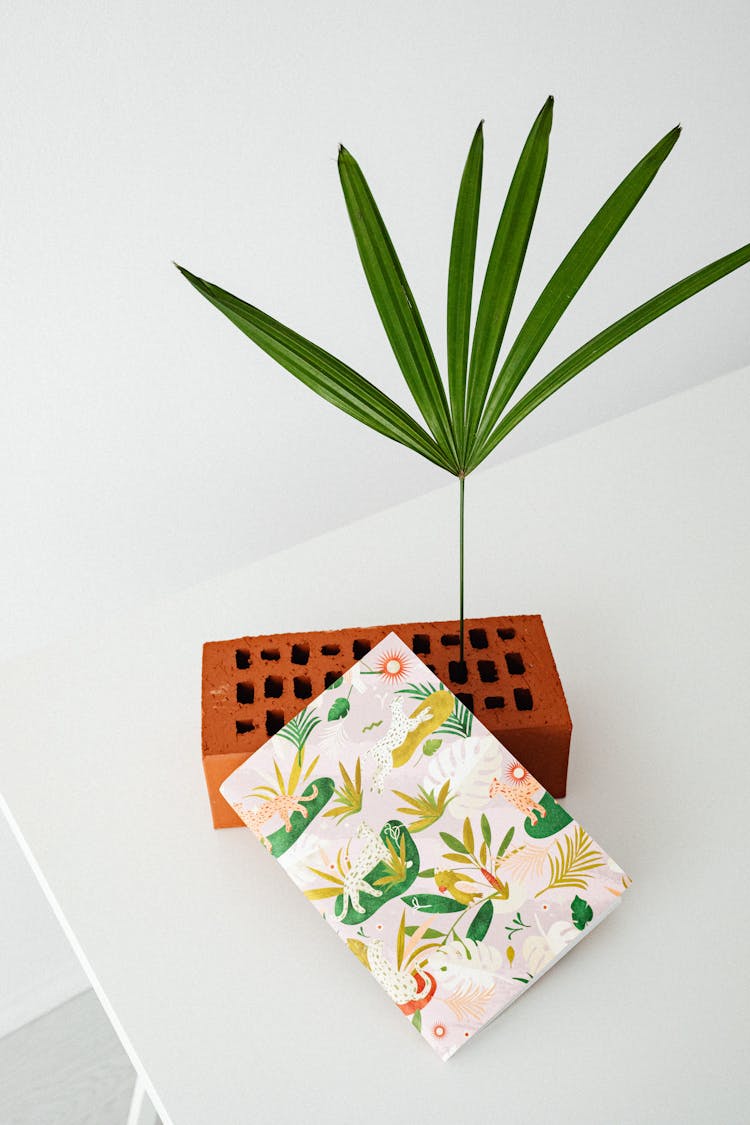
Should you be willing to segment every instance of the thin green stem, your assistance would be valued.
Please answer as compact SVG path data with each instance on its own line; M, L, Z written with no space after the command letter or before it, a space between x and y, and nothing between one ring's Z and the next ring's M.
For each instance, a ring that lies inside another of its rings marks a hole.
M459 537L459 556L460 616L460 662L464 662L465 649L464 624L464 504L465 479L462 474L459 478L460 498Z

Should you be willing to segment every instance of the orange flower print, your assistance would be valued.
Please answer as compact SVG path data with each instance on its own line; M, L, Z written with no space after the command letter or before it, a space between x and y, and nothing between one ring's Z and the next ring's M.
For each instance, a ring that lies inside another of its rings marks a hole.
M527 770L518 762L513 762L508 767L506 771L506 777L509 784L519 786L524 784L528 780L530 776Z
M391 650L383 653L376 667L376 671L389 683L393 684L401 681L406 675L408 671L408 664L406 660L400 653L395 650Z

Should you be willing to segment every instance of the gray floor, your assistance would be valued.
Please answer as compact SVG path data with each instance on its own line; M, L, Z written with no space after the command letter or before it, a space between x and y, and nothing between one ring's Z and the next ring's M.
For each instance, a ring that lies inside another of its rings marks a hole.
M0 1040L0 1125L126 1125L135 1077L131 1065L94 993L88 990L44 1016Z

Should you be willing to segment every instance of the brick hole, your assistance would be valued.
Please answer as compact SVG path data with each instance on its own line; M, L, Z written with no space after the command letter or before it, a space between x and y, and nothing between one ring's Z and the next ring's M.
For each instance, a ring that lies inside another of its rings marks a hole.
M307 665L309 658L309 644L300 642L293 644L291 652L291 662L300 665Z
M514 639L516 634L515 629L511 628L498 628L497 631L498 637L503 640L509 640Z
M520 653L507 653L505 656L505 660L508 671L511 675L522 675L525 671L525 667L524 662Z
M371 649L371 643L367 640L354 640L353 645L353 656L355 660L361 660Z
M441 644L445 647L459 646L460 638L458 634L445 634L441 636Z
M486 649L489 643L485 629L481 628L469 629L469 636L472 647L476 649Z
M431 664L427 664L428 669L434 674L437 674L435 666Z
M478 667L480 679L483 683L493 683L497 681L498 677L497 668L495 662L491 660L478 660Z
M515 702L517 710L522 711L527 711L533 709L533 701L531 693L527 688L516 688L514 691Z
M245 682L238 682L236 686L236 698L238 703L243 704L252 704L254 701L254 688L253 684Z
M488 710L495 709L502 709L505 705L504 697L500 696L489 696L485 698L485 706Z
M261 650L261 658L265 661L278 661L280 658L280 652L278 648L269 648Z
M277 676L267 676L265 680L264 689L264 694L266 698L280 698L283 693L283 681L281 677Z
M465 661L449 661L449 677L452 682L458 684L465 684L468 679L468 669Z
M326 656L334 656L340 654L340 646L333 644L322 645L321 653Z
M312 693L312 685L310 679L306 676L295 676L293 682L295 697L299 699L307 699L311 697Z
M474 704L473 695L469 693L460 693L456 693L457 698L471 711L473 711Z
M285 719L284 712L280 710L268 710L266 713L266 731L269 737L273 736L276 733L285 725Z
M255 730L255 726L253 722L248 720L236 721L235 725L237 734L249 733Z
M251 660L249 650L243 649L237 649L235 653L235 659L236 667L241 670L249 669Z
M417 655L430 654L430 640L428 636L424 634L415 634L412 639L412 646L413 652Z
M329 671L325 673L325 689L329 688L333 684L341 677L343 673L341 671L337 671Z

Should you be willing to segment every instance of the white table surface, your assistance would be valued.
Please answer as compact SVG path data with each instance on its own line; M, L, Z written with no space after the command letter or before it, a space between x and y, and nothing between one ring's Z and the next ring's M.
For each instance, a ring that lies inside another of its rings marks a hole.
M199 757L201 641L257 632L451 616L454 608L456 488L449 486L190 590L64 647L43 636L41 651L3 667L0 786L9 818L165 1120L177 1125L240 1125L245 1122L470 1122L500 1115L507 1122L729 1122L745 1120L750 1089L747 1063L748 799L748 427L750 384L747 371L727 376L474 477L468 484L468 613L542 612L575 722L567 807L636 880L618 910L498 1021L444 1066L245 830L212 830ZM237 488L237 519L254 517Z

